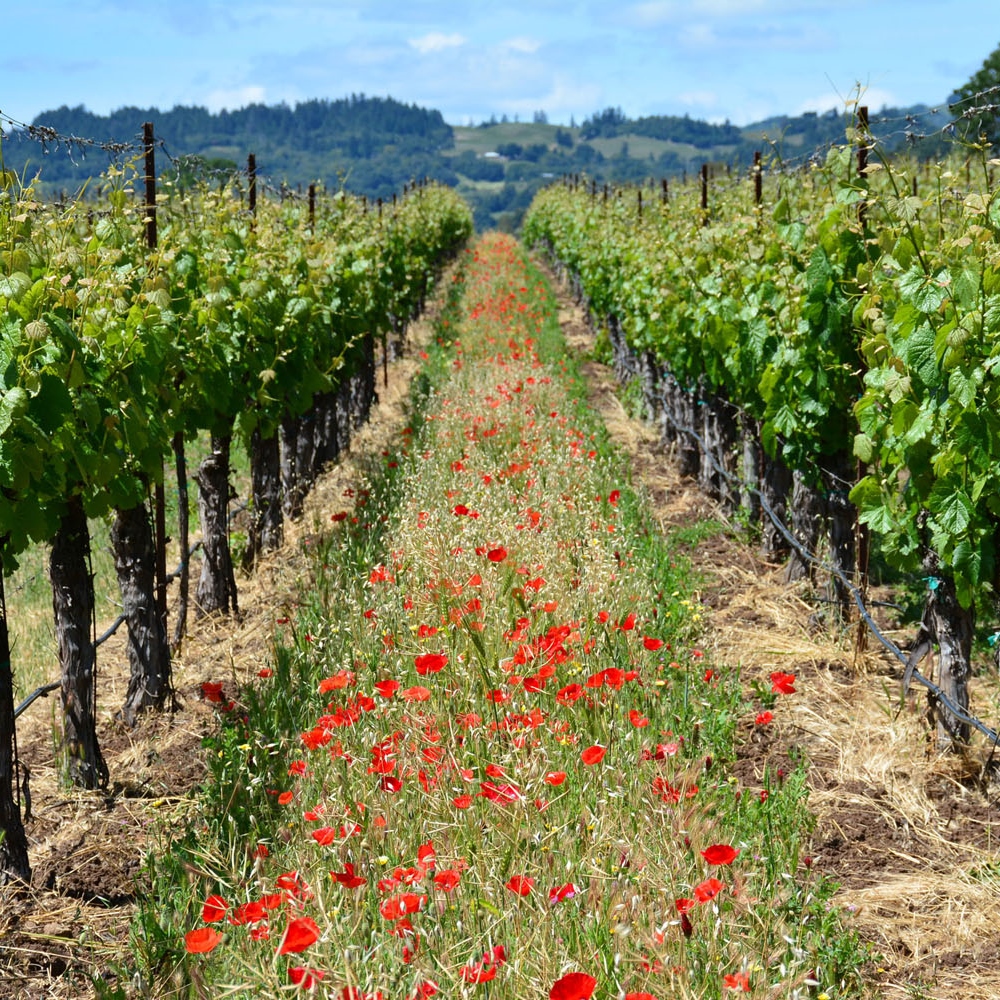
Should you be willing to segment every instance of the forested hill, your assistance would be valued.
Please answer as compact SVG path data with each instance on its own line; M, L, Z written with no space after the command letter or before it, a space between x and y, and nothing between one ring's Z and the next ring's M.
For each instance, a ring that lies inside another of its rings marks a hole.
M127 107L103 117L79 107L64 107L39 115L32 124L70 137L137 144L144 121L152 121L164 150L156 155L159 174L178 168L182 182L192 179L200 167L231 172L246 167L248 153L255 153L260 174L273 185L304 186L316 180L327 188L387 199L413 179L429 178L458 188L473 206L477 227L514 229L538 188L566 173L581 173L597 183L637 183L694 172L706 161L741 170L752 162L754 150L762 150L767 162L801 163L833 144L844 142L851 120L845 111L781 116L747 126L711 123L686 116L648 116L630 120L620 109L608 108L569 126L549 124L541 112L530 122L495 118L479 125L449 126L440 113L390 99L357 95L337 100L309 100L292 106L255 104L239 110L211 113L201 107L177 107L169 111ZM108 167L108 156L98 148L51 142L46 147L15 129L6 133L2 148L4 167L27 179L39 172L46 194L72 193ZM903 109L883 109L872 117L872 130L886 150L903 145L914 132L940 133L947 117L921 105ZM926 139L916 150L920 156L933 156L941 139Z
M435 174L443 152L453 146L453 132L440 113L391 99L355 95L339 100L309 100L293 106L253 104L238 110L212 113L201 107L176 107L168 112L127 106L103 117L78 106L44 112L31 124L54 129L59 134L111 142L136 143L141 135L143 123L150 120L167 156L174 158L196 156L215 167L244 166L248 152L255 152L263 173L277 182L302 183L317 180L334 189L346 186L374 197L388 197L412 179ZM63 156L47 153L34 141L17 141L16 131L3 147L5 167L20 174L41 169L45 185L73 188L107 165L103 154Z

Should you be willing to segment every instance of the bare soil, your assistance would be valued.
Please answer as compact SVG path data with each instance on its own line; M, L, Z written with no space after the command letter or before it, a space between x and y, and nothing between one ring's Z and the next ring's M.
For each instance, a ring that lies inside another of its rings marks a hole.
M739 669L745 682L777 670L796 674L798 694L780 701L770 728L746 723L734 774L746 787L760 787L765 773L806 760L815 822L811 846L815 866L841 884L836 899L879 955L868 970L871 996L979 1000L1000 996L1000 950L994 929L1000 865L995 859L998 789L987 776L987 749L942 757L933 750L919 694L900 705L896 664L872 652L854 652L854 631L837 636L818 628L809 584L784 585L781 567L764 563L735 528L714 534L690 552L702 578L707 650L716 662ZM302 520L286 527L286 545L240 585L241 620L206 619L193 623L174 665L177 711L144 717L133 731L114 720L128 681L123 639L117 636L101 648L99 681L100 741L112 778L107 790L89 793L60 786L56 766L57 718L54 701L37 701L18 722L20 758L31 770L32 816L26 823L34 879L29 892L0 894L0 998L80 998L94 995L91 976L114 978L115 960L128 955L130 925L145 853L169 825L186 822L205 770L201 740L215 725L215 714L200 692L203 681L222 681L233 694L268 661L276 618L289 614L311 579L306 549L363 474L363 456L381 451L403 425L405 396L415 363L405 358L388 365L388 383L379 387L380 403L340 464L325 475L311 494ZM682 479L655 429L625 413L610 370L588 358L594 340L582 311L562 292L560 315L571 351L581 358L592 405L601 413L615 442L631 456L634 481L645 490L665 532L725 516L691 481ZM973 707L996 703L996 684L984 679L973 693ZM409 353L429 334L426 321L411 330Z

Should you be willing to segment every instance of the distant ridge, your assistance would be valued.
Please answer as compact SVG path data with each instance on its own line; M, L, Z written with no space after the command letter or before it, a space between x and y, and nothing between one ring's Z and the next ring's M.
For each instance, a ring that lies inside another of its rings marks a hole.
M355 95L336 100L316 99L289 105L252 104L237 110L212 113L201 107L147 108L125 107L103 117L78 106L64 106L38 115L32 125L50 127L60 134L105 141L136 142L144 121L152 121L166 155L157 160L160 173L183 165L182 176L190 181L197 173L191 157L203 168L227 171L243 169L248 152L255 153L260 174L273 184L300 187L317 180L329 190L344 189L373 198L388 199L409 181L425 177L460 188L474 207L478 227L514 228L537 188L566 173L584 173L596 183L634 183L696 171L704 161L720 162L739 170L752 162L754 151L762 150L766 161L796 165L846 140L850 116L836 111L775 116L743 127L711 123L686 116L659 115L630 119L619 109L608 108L571 127L549 124L541 114L532 122L491 121L477 126L450 126L438 111L405 104L390 97ZM108 167L107 155L90 149L63 156L56 147L46 150L14 129L6 135L2 149L5 168L29 178L38 173L45 191L71 193ZM913 143L920 156L935 157L944 149L939 133L948 123L947 113L921 104L905 108L884 108L870 114L872 132L889 152Z

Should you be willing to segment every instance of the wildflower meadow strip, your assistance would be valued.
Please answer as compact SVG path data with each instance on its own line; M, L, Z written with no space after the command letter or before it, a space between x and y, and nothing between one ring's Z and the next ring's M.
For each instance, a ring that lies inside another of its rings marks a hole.
M208 752L214 780L191 831L152 865L156 902L145 905L135 936L140 963L197 987L191 995L282 996L298 993L349 1000L443 997L608 998L849 996L859 953L800 847L809 828L802 771L769 774L762 786L744 787L729 773L737 731L769 726L780 698L796 696L793 674L776 674L771 690L743 691L737 672L702 655L689 569L661 537L583 399L580 378L566 360L549 288L509 237L486 237L462 263L415 389L409 424L364 487L344 497L316 551L315 578L295 615L281 615L274 663L231 702L218 690L222 729Z

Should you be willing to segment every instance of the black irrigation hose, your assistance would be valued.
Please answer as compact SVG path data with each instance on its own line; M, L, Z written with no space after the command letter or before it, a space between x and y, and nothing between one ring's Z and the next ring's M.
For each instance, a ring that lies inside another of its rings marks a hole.
M719 464L698 432L677 422L666 410L664 415L677 431L687 434L695 439L717 473L731 485L757 496L763 509L780 533L803 559L817 566L824 572L836 577L852 595L858 608L861 619L881 645L901 662L905 668L903 689L904 695L910 681L914 680L926 687L937 701L945 707L952 715L979 731L995 745L1000 744L1000 734L960 707L935 684L915 669L919 658L909 657L879 629L868 610L862 593L840 569L828 564L806 549L794 536L771 507L761 492L755 487L734 476Z

